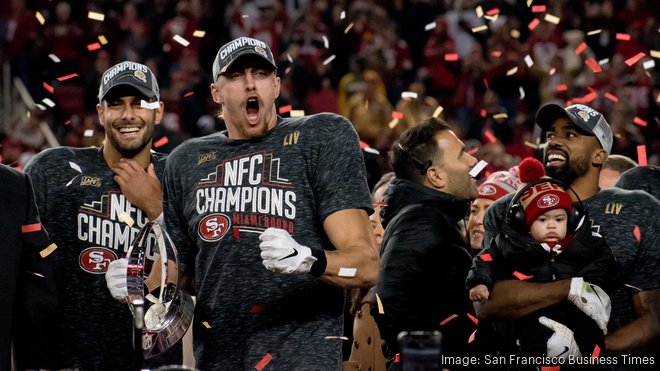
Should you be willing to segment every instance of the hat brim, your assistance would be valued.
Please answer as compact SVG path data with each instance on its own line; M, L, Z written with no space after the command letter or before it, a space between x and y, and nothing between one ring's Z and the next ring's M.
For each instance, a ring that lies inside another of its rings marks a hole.
M252 49L248 49L242 50L228 63L218 72L218 77L223 74L237 61L242 59L247 56L256 56L262 59L276 71L278 67L273 62L266 57Z
M114 90L119 87L129 87L143 95L149 98L156 97L155 93L149 89L143 86L137 85L127 81L128 82L119 81L106 90L103 96L99 98L99 102L102 102L108 94Z
M536 115L536 122L544 131L548 131L556 120L560 118L567 118L575 125L590 135L594 136L592 129L581 120L563 107L557 104L551 103L540 108Z

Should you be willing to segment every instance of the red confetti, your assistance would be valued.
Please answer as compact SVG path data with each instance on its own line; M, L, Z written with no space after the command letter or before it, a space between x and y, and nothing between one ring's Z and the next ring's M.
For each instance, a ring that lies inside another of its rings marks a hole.
M42 229L42 227L41 223L33 223L35 224L22 225L21 228L21 232L24 233L28 233L38 231Z
M184 93L184 98L187 97L191 96L195 93L192 91L189 92L185 94Z
M585 42L582 42L575 50L575 54L578 55L582 53L586 48L587 46Z
M168 136L167 138L166 136L159 139L153 144L154 148L158 148L168 143L169 141Z
M487 116L487 112L486 110L482 108L480 112L481 117L485 118Z
M400 353L396 353L395 356L394 363L400 363Z
M495 143L497 142L497 138L493 135L493 133L488 130L487 129L484 133L484 134L486 138L489 143Z
M641 233L640 229L636 224L635 227L633 231L633 233L638 242L642 241L641 240Z
M641 52L636 55L626 60L625 63L629 66L631 66L638 62L641 58L643 58L646 54L642 52Z
M292 110L292 105L287 105L279 108L279 114L281 114L289 112Z
M476 148L473 148L466 152L467 153L471 155L474 155L477 151L478 153L479 148L478 147L474 147Z
M483 253L485 254L480 254L479 256L482 261L488 262L493 261L492 255L488 253Z
M250 312L253 313L257 313L262 311L263 310L263 306L256 304L251 308Z
M541 367L541 371L560 371L560 366L558 365L556 366L543 366Z
M68 125L71 124L72 120L71 122L71 119L69 119L65 121L64 124L64 125Z
M546 5L533 5L531 10L533 14L534 13L541 13L546 11Z
M476 334L477 330L474 330L471 335L470 335L468 339L468 343L472 343L474 341Z
M404 112L393 111L391 115L392 118L395 119L403 119L404 114L402 113Z
M638 145L637 148L638 161L637 161L639 166L647 166L646 146L644 145Z
M535 18L528 24L528 28L531 30L534 30L540 23L539 19Z
M603 72L601 67L595 59L591 58L585 60L585 64L595 73Z
M527 279L533 278L533 274L532 276L528 276L524 274L514 270L513 275L520 280L524 281L525 280L529 280Z
M587 103L592 101L598 97L598 93L594 91L591 92L584 96L584 99Z
M592 353L592 359L597 359L599 357L601 349L600 348L598 345L599 344L596 344L594 349Z
M255 369L258 371L260 371L274 358L269 353L265 353L267 354L255 365Z
M76 73L72 73L74 74L71 74L63 76L57 78L58 81L62 82L78 76L78 74Z
M96 42L95 43L89 44L87 45L87 49L90 51L96 50L101 48L101 47L100 43Z
M442 321L440 323L441 326L443 326L453 319L458 317L458 315L457 314L453 314L451 315Z
M635 124L642 127L646 127L648 125L647 121L644 120L636 116L633 121Z
M488 80L485 78L483 79L484 85L487 90L490 89L489 86ZM483 117L485 117L484 115Z
M469 313L466 313L468 318L476 325L478 325L479 320L475 317Z
M615 38L617 39L615 40L627 41L631 40L631 36L629 34L623 33L616 33Z
M240 241L240 230L236 227L234 227L233 230L233 234L236 241Z
M618 98L614 95L608 92L605 93L605 98L606 98L612 101L613 102L618 102Z
M444 60L447 61L458 61L458 54L456 53L448 53L444 55Z
M560 92L562 91L566 91L567 89L567 85L565 84L561 84L556 87L556 91Z
M496 50L491 52L491 56L493 56L495 58L499 58L501 56L502 52Z
M486 12L487 15L492 17L493 16L500 13L500 12L499 8L493 8Z
M52 86L45 82L43 82L42 85L46 90L52 94L53 92L54 94L54 88Z
M370 148L370 145L367 143L361 140L359 141L360 147L361 149Z

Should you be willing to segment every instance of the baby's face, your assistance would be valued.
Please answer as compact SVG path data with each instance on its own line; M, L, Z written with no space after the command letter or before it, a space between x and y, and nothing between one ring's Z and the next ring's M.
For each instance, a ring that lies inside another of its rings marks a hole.
M560 208L556 209L550 210L542 214L534 221L530 227L530 234L536 241L557 242L564 239L567 233L567 215L566 210Z

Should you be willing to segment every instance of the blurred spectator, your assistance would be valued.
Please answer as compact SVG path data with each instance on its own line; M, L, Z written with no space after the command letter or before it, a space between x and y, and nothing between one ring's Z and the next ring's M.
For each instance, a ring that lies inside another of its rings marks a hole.
M601 189L605 189L614 187L622 173L630 169L638 166L635 161L625 156L613 154L614 155L609 155L602 168L599 177L599 186Z

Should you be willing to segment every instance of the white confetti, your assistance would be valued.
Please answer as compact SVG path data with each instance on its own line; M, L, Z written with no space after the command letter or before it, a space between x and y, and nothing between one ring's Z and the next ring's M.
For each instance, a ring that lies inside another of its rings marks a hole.
M482 160L480 160L472 169L469 173L470 176L476 179L479 174L488 164L486 161Z
M528 67L532 67L534 63L530 55L526 55L524 58L524 60L526 64Z
M480 5L476 7L475 12L478 18L479 18L483 17L484 13L483 9L481 5Z
M560 18L554 15L547 13L546 15L545 13L544 20L546 21L554 24L558 24L560 22Z
M105 16L104 14L91 11L89 11L88 14L88 18L94 20L100 21L104 21Z
M328 38L324 35L322 37L324 43L324 47L327 49L329 49L329 42Z
M436 22L432 22L425 25L425 31L428 31L433 29L436 28Z
M507 71L506 74L507 76L511 76L515 74L518 70L518 66L514 67Z
M78 167L80 166L76 164L73 162L69 161L69 164L71 168L79 172L80 173L82 173L82 171L80 167Z
M303 117L305 114L304 110L291 110L290 113L290 117Z
M601 33L602 31L602 29L597 29L595 30L590 31L586 34L589 36Z
M47 108L41 104L36 104L35 106L40 109L40 110L45 111Z
M189 41L177 34L173 36L173 39L185 47L187 47L190 43Z
M121 221L122 221L130 227L132 227L134 223L134 221L132 217L124 211L123 211L118 215L118 219Z
M53 106L54 108L55 104L52 100L48 98L44 98L43 100L42 98L42 102L43 102L47 105L52 108Z
M443 112L444 108L443 106L438 106L435 110L432 116L436 118L438 118L442 112Z
M293 60L290 54L288 52L287 55L287 60L290 61L288 62L292 64L293 62Z
M340 20L341 20L345 19L346 15L346 13L343 9L340 14Z
M73 178L64 186L66 187L70 186L73 182L78 176L77 176Z
M140 104L141 108L151 109L153 109L151 110L160 108L160 102L158 101L152 102L148 102L144 100L141 100Z
M522 86L520 86L519 89L520 98L521 100L525 98L525 92Z
M418 94L416 92L412 92L406 91L404 92L402 92L401 97L404 99L416 99L418 98Z
M655 63L654 60L649 60L643 63L644 70L645 69L649 69L655 67Z
M202 38L204 37L206 32L202 30L195 30L193 33L193 37Z
M332 62L336 57L336 55L332 54L334 55L332 55L325 60L323 61L323 65L326 65Z
M49 54L48 57L55 63L59 63L61 60L54 54Z
M84 137L92 137L94 134L94 130L92 129L88 129L84 131Z
M487 30L488 28L488 26L486 25L480 25L482 26L473 27L472 30L473 33L476 33Z
M599 61L598 62L599 66L600 64L601 66L606 64L609 63L609 58L604 58L606 59L603 59Z
M341 267L339 270L338 276L341 277L355 277L357 270L357 268L349 268Z

